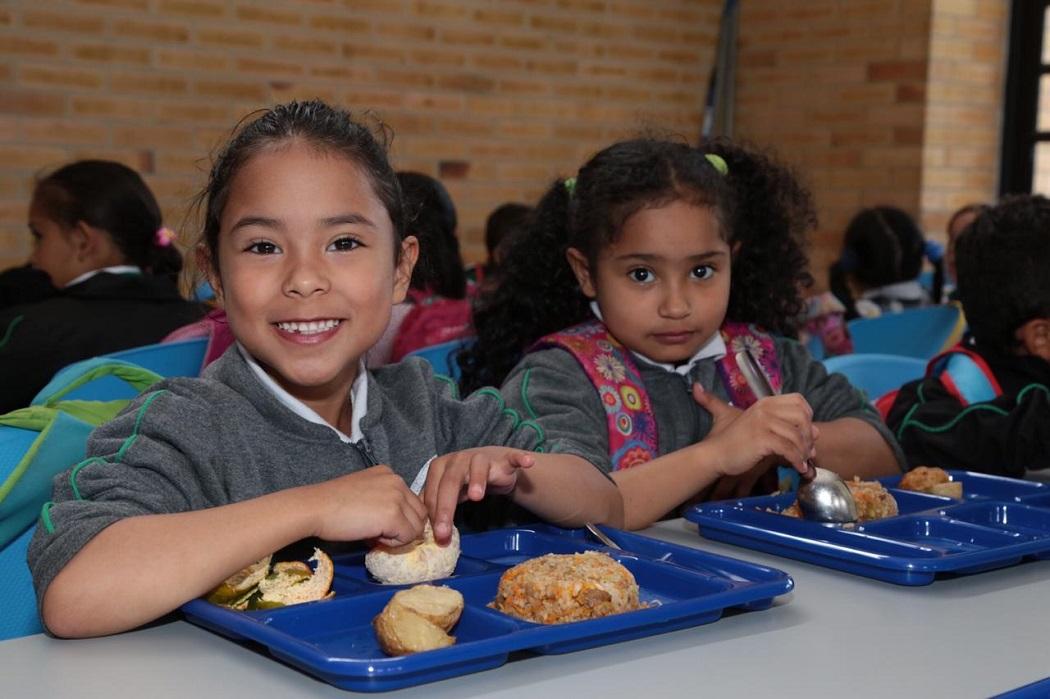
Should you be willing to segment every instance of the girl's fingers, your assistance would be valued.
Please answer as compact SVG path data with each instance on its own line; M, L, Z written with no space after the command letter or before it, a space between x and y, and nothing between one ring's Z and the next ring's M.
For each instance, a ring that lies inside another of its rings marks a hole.
M515 450L508 453L508 460L513 467L525 469L529 468L534 465L535 461L533 454L523 451Z
M488 482L491 463L488 457L482 454L475 454L471 460L466 487L466 499L477 501L481 500L484 496Z
M470 465L469 460L461 458L453 458L442 475L435 494L435 501L430 508L432 524L436 540L440 543L446 543L451 536L452 520L459 497L467 478Z

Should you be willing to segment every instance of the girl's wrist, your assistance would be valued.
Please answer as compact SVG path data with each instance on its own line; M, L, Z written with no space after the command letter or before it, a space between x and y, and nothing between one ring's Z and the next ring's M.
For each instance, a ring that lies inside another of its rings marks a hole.
M691 459L698 469L709 472L714 479L727 475L724 460L717 440L706 439L691 445Z

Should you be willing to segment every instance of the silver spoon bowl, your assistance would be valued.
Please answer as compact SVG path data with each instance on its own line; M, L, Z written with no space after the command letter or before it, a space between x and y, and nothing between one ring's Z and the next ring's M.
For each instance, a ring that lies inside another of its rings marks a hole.
M811 462L807 461L811 473L803 474L797 493L799 506L805 519L824 523L841 524L857 522L858 514L856 504L849 489L839 476L831 471L813 466ZM774 390L768 377L749 349L745 349L735 355L740 370L751 390L757 398L771 397L780 393Z

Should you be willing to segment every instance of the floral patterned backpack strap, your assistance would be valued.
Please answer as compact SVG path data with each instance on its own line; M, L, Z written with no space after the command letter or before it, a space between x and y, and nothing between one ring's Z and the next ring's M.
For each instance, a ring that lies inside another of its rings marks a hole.
M619 470L652 460L658 455L657 427L651 404L636 364L626 349L608 333L604 325L598 321L589 321L540 339L529 351L553 346L565 349L576 359L598 392L606 413L610 456L614 470Z
M750 350L769 377L774 390L779 391L782 386L782 376L772 336L751 324L727 322L722 325L721 331L727 350L726 356L719 360L718 365L719 372L731 401L737 408L746 409L756 402L757 398L749 387L736 362L736 353L746 348Z

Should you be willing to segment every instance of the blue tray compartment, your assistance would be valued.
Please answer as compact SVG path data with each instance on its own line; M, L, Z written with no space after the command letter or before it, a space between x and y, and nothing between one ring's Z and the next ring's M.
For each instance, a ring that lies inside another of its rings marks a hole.
M893 489L900 477L881 479L898 502L899 515L850 527L833 527L777 514L794 500L793 493L703 504L693 507L685 514L707 538L820 565L863 576L904 585L923 585L932 582L939 573L970 574L1015 564L1026 558L1050 558L1050 489L1044 484L970 472L948 471L952 479L963 482L964 500Z
M563 653L718 621L726 608L762 609L793 588L793 581L785 572L608 528L604 531L627 550L618 551L593 543L584 532L542 525L531 528L508 529L462 536L460 563L453 576L433 583L451 586L464 594L465 606L461 619L451 631L458 641L450 647L402 657L386 657L380 649L370 623L400 586L383 586L372 580L364 569L362 553L336 557L335 598L273 610L235 612L196 599L181 608L189 620L236 640L249 640L265 645L274 656L336 686L355 691L387 691L496 667L506 662L509 652ZM606 552L630 570L638 581L644 609L599 619L556 625L540 625L508 616L487 607L495 597L501 573L512 564L547 553L572 553L598 549Z

